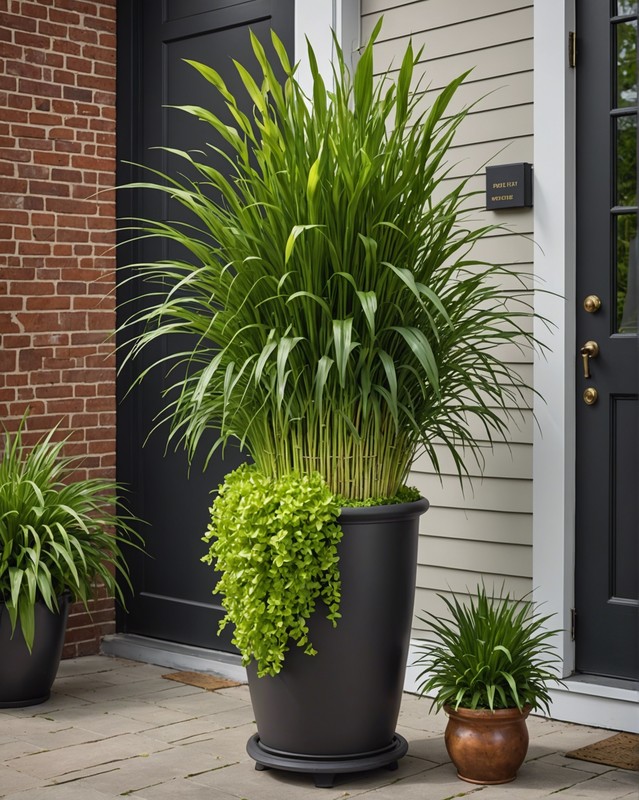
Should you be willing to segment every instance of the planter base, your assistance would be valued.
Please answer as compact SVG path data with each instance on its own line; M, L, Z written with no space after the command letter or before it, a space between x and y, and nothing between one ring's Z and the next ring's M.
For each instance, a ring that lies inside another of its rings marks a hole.
M35 603L35 635L32 651L29 651L19 626L12 637L9 615L5 605L0 603L0 708L15 708L32 706L46 702L49 698L57 672L62 653L70 598L67 593L58 598L59 612L51 612L41 600Z
M360 772L385 767L392 770L397 769L399 759L405 755L408 749L408 743L401 735L395 734L389 746L380 750L348 756L317 756L288 753L271 749L262 744L259 734L254 734L247 743L247 752L256 762L256 770L275 769L312 774L317 787L332 788L337 774Z

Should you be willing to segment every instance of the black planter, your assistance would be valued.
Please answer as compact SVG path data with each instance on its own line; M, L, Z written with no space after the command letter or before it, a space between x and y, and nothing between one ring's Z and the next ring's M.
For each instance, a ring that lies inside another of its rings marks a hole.
M69 594L58 597L59 613L52 613L43 602L37 601L35 609L35 636L31 654L26 646L19 624L12 638L10 619L5 605L0 602L0 708L23 707L45 702L48 698L59 667L64 641L69 604Z
M310 638L319 653L311 658L293 644L286 655L283 669L277 676L258 678L254 663L248 666L249 685L258 732L249 742L248 750L258 769L270 767L314 774L318 785L331 785L335 773L360 771L386 765L393 768L408 749L405 740L395 733L404 681L414 602L419 517L428 509L428 501L422 500L398 505L343 509L340 520L344 535L339 547L342 588L341 617L335 629L318 610L309 621Z

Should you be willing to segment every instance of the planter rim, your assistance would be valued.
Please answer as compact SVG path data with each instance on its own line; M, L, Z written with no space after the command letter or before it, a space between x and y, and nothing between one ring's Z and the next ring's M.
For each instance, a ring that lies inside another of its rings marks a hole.
M455 717L468 720L475 720L479 719L487 721L493 720L496 722L512 719L526 718L529 714L532 708L530 705L525 705L521 711L516 707L501 709L496 709L492 711L489 709L473 709L465 708L460 706L456 711L452 705L444 705L444 711L450 717Z
M421 515L426 512L429 507L429 502L425 497L421 497L417 500L404 503L362 507L343 507L337 522L351 524L366 524L377 521L383 521L391 519L410 518Z

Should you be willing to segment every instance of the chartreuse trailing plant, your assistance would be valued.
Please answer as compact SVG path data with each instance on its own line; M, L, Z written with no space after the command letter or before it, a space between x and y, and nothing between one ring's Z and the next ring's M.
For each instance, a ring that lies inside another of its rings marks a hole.
M6 432L0 444L0 601L6 605L13 633L18 625L30 651L34 636L34 610L36 601L43 601L51 611L58 611L58 597L67 592L86 606L98 584L104 584L108 591L123 602L123 593L118 581L118 575L130 586L128 570L121 547L126 543L139 547L140 537L130 526L135 520L125 512L116 514L118 484L103 478L73 478L74 472L81 467L81 460L62 453L66 440L54 442L55 428L29 448L24 441L25 416L14 435Z
M333 87L327 89L310 46L307 52L313 79L312 96L306 97L280 40L272 33L272 58L254 36L250 39L258 67L251 72L236 63L243 90L236 96L217 72L203 63L188 62L218 93L225 113L188 104L178 108L207 126L211 142L204 152L169 151L183 160L185 176L151 171L151 179L128 187L162 193L176 210L167 221L134 220L135 236L162 239L178 257L135 265L135 274L150 287L143 309L132 312L121 330L126 362L161 337L170 336L178 344L160 364L176 377L165 395L164 418L171 422L171 440L185 442L191 457L208 428L219 432L214 448L232 439L240 442L267 480L319 472L335 495L362 501L396 495L417 452L425 451L438 470L438 444L449 448L458 472L464 475L466 450L475 451L505 432L511 407L525 407L524 382L498 349L502 345L532 346L525 280L515 269L479 262L471 253L474 244L494 231L492 226L466 224L463 211L471 194L465 181L451 181L446 156L467 110L454 111L450 104L465 74L451 81L422 112L424 94L415 88L414 72L421 55L408 45L395 78L373 75L373 44L380 30L378 25L351 75L337 46ZM226 162L226 175L218 170L220 155Z
M334 625L339 617L340 587L337 547L343 533L336 521L340 507L326 483L318 473L288 473L274 480L266 476L253 465L243 465L227 476L213 504L211 525L204 540L211 543L210 550L203 560L215 564L222 575L214 591L221 593L227 614L220 624L220 631L230 622L234 624L233 643L240 649L245 664L255 658L259 676L278 673L290 644L294 642L308 654L316 653L308 637L307 621L319 601L325 604L328 618Z
M517 601L502 589L498 597L490 597L483 585L478 585L476 594L463 603L455 596L451 599L440 594L450 613L450 619L443 619L429 612L423 620L435 634L436 639L420 642L421 654L416 663L425 667L419 677L423 681L419 690L425 694L434 694L433 704L439 709L446 704L454 708L483 709L523 708L542 709L549 713L550 698L548 686L554 682L560 683L556 666L559 660L551 641L560 630L548 630L547 623L553 615L541 616L527 596Z

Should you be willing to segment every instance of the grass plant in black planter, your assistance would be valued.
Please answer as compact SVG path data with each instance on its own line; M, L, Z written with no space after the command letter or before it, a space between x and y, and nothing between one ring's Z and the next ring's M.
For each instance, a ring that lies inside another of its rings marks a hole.
M0 444L0 708L33 705L47 700L61 659L69 602L81 601L87 606L97 586L104 585L109 593L123 599L118 577L130 581L122 550L123 543L135 544L138 537L130 526L132 518L115 514L117 484L107 478L74 478L74 473L82 467L81 459L63 455L64 441L54 441L54 429L30 447L24 441L26 418L22 419L17 432L5 434Z
M307 98L279 39L273 34L269 57L256 37L251 39L258 70L235 65L254 110L247 115L220 75L205 64L189 62L218 91L225 114L199 107L180 106L210 129L210 161L206 153L170 150L194 179L152 171L150 178L129 188L162 193L180 211L170 217L189 221L132 221L140 236L161 239L182 256L136 266L136 278L151 286L145 306L122 326L127 362L162 336L180 342L162 365L180 367L164 402L170 442L184 442L191 457L210 428L219 432L215 447L239 441L254 463L229 476L213 505L210 560L224 573L219 586L248 669L258 731L249 746L259 765L329 774L396 762L406 743L394 734L406 662L414 596L418 520L429 504L404 487L415 456L425 452L438 470L440 446L448 449L461 476L467 471L465 458L507 430L509 408L525 405L523 379L500 355L500 345L531 346L526 280L517 270L475 260L470 251L495 228L464 219L471 195L466 181L449 181L448 149L468 110L452 111L451 102L464 74L437 93L423 112L423 93L414 87L414 70L421 55L408 46L395 79L373 76L373 51L378 25L351 75L336 44L333 88L326 87L309 46L313 88ZM223 157L227 174L211 166Z
M549 710L551 699L549 687L559 681L557 666L559 662L552 640L559 631L547 628L552 615L541 616L528 596L518 600L503 591L496 597L489 596L485 586L479 585L466 602L439 595L449 610L450 620L429 612L423 620L436 637L421 643L421 655L416 663L423 666L421 692L433 696L432 705L444 710L449 717L445 737L446 746L460 778L469 782L493 784L513 781L528 749L527 715L534 710Z

